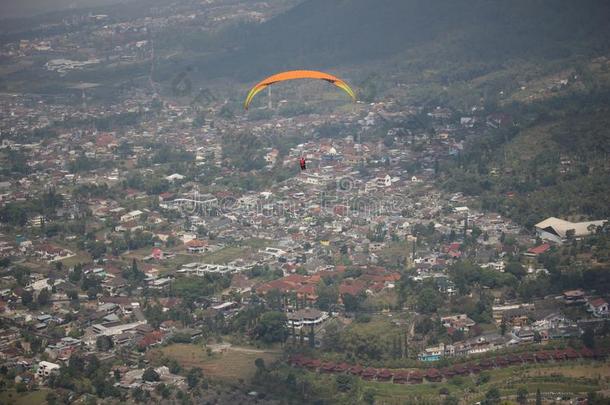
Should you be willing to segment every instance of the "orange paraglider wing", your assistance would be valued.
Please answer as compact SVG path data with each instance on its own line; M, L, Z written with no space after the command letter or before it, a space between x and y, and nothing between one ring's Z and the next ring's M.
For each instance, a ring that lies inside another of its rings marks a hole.
M253 98L261 91L268 86L278 82L299 79L313 79L324 80L338 87L344 91L354 100L356 100L355 94L347 83L335 76L323 72L307 70L296 70L292 71L287 71L270 76L260 82L253 87L248 94L244 103L245 110L246 108L247 110Z

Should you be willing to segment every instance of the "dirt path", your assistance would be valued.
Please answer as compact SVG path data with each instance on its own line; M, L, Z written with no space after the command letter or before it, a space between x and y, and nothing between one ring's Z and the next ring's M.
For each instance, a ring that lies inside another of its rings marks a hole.
M273 354L278 353L278 350L254 349L236 346L232 346L231 344L216 344L212 345L207 346L213 350L211 351L225 351L223 350L229 351L245 353L258 354L272 353Z

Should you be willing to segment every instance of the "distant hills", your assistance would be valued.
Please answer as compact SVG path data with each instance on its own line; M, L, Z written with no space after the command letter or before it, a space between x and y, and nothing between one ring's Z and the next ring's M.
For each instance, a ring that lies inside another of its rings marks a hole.
M131 0L2 0L0 3L0 19L28 17L65 9L74 9L94 7L127 2Z
M538 58L551 59L576 57L607 50L610 36L610 2L603 0L590 0L583 2L568 0L434 0L307 0L262 25L238 27L226 35L225 51L206 57L198 67L210 75L228 75L248 81L264 72L301 67L340 67L390 59L397 60L408 52L416 51L429 57L431 63L439 63L445 57L451 62L504 62L517 58ZM434 54L427 53L434 48Z

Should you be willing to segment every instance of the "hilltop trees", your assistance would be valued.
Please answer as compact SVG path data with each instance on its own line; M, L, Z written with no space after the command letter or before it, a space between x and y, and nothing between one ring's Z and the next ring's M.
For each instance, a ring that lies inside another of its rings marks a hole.
M149 367L144 372L142 378L145 381L153 382L161 380L159 375L153 368Z
M240 133L232 136L224 136L222 139L222 148L223 156L227 165L245 172L262 169L265 165L263 157L263 145L257 137L244 133Z
M259 339L266 343L284 342L288 336L289 333L286 325L287 321L286 315L282 312L277 312L273 311L271 312L267 312L262 315L258 323L254 328L252 332L255 338Z

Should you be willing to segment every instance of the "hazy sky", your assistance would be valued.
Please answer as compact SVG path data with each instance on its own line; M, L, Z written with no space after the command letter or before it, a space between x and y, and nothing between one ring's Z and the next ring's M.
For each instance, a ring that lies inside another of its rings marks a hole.
M0 0L0 18L4 18L28 16L44 13L58 9L75 8L86 7L109 4L128 1L129 0Z

